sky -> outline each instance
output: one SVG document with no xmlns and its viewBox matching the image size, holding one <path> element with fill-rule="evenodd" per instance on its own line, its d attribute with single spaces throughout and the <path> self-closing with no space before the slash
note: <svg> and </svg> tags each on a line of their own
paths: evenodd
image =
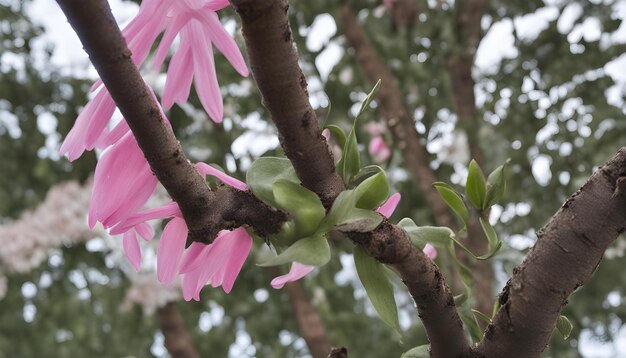
<svg viewBox="0 0 626 358">
<path fill-rule="evenodd" d="M 626 43 L 626 22 L 622 22 L 617 30 L 610 34 L 602 33 L 599 19 L 590 17 L 580 23 L 575 23 L 583 14 L 583 8 L 576 2 L 566 5 L 561 15 L 558 7 L 564 1 L 554 0 L 544 0 L 545 6 L 533 13 L 513 19 L 504 19 L 494 23 L 488 16 L 483 18 L 483 28 L 490 27 L 478 48 L 473 75 L 479 77 L 481 73 L 492 73 L 498 69 L 501 60 L 517 57 L 517 50 L 514 45 L 514 30 L 523 41 L 532 42 L 547 27 L 548 23 L 557 19 L 557 29 L 567 36 L 572 54 L 581 50 L 578 43 L 582 37 L 587 41 L 599 41 L 605 46 L 618 43 Z M 90 64 L 79 41 L 55 2 L 48 0 L 34 0 L 28 5 L 27 14 L 45 29 L 45 33 L 32 43 L 33 48 L 43 61 L 43 54 L 51 43 L 55 46 L 50 61 L 65 74 L 83 78 L 95 79 L 97 74 Z M 319 14 L 310 28 L 300 29 L 301 34 L 307 36 L 306 45 L 311 51 L 324 50 L 316 59 L 315 63 L 323 82 L 344 54 L 342 46 L 331 39 L 338 29 L 331 15 Z M 584 357 L 597 358 L 626 356 L 626 328 L 617 330 L 618 339 L 611 345 L 595 342 L 589 333 L 584 331 L 580 346 Z M 626 53 L 606 64 L 603 69 L 616 83 L 611 87 L 604 90 L 610 104 L 623 107 L 626 87 Z M 136 4 L 121 0 L 109 0 L 116 20 L 122 25 L 128 22 L 139 8 Z M 552 179 L 549 157 L 538 155 L 533 162 L 532 171 L 538 183 L 543 186 Z M 309 82 L 312 96 L 311 101 L 314 107 L 327 105 L 327 99 L 321 91 L 322 83 L 316 79 Z M 626 0 L 620 0 L 613 5 L 611 16 L 622 20 L 626 18 Z M 0 99 L 0 121 L 4 123 L 14 122 L 12 135 L 19 135 L 17 123 L 8 111 L 3 110 L 3 104 Z M 0 66 L 20 66 L 19 60 L 10 54 L 0 54 Z M 251 134 L 234 144 L 233 150 L 234 154 L 247 152 L 246 144 L 251 142 Z M 233 356 L 246 349 L 249 338 L 244 333 L 236 338 L 240 344 L 235 346 Z M 54 118 L 42 117 L 40 125 L 42 132 L 55 128 Z M 538 135 L 538 141 L 547 139 L 553 129 L 548 123 Z M 486 101 L 486 95 L 478 84 L 476 90 L 478 106 Z M 278 143 L 277 138 L 269 136 L 263 141 L 275 147 Z M 350 82 L 353 74 L 341 73 L 342 82 Z M 9 4 L 17 0 L 0 0 L 0 4 Z M 433 151 L 442 150 L 440 146 L 428 147 Z M 256 148 L 255 153 L 264 151 L 268 148 Z M 259 119 L 250 118 L 253 127 Z M 234 23 L 227 27 L 232 32 L 235 28 Z M 58 145 L 58 141 L 50 146 Z"/>
</svg>

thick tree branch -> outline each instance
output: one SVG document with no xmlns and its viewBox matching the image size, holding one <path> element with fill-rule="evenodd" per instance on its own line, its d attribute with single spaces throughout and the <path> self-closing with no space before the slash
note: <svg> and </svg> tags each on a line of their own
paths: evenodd
<svg viewBox="0 0 626 358">
<path fill-rule="evenodd" d="M 186 328 L 184 321 L 173 302 L 170 302 L 157 310 L 157 318 L 158 324 L 165 338 L 165 345 L 172 358 L 198 358 L 200 357 Z"/>
<path fill-rule="evenodd" d="M 245 24 L 243 31 L 254 77 L 263 96 L 263 103 L 270 113 L 273 120 L 278 129 L 281 143 L 286 155 L 292 162 L 297 174 L 303 185 L 317 194 L 326 208 L 330 207 L 334 199 L 344 188 L 341 178 L 336 174 L 333 160 L 325 140 L 321 135 L 316 115 L 309 102 L 308 96 L 307 81 L 298 64 L 298 57 L 287 18 L 288 5 L 287 1 L 232 1 Z"/>
<path fill-rule="evenodd" d="M 137 68 L 131 59 L 131 53 L 112 15 L 107 0 L 57 0 L 81 41 L 99 75 L 130 127 L 152 170 L 172 198 L 178 203 L 189 229 L 190 238 L 195 241 L 211 242 L 220 230 L 227 227 L 250 224 L 266 234 L 278 231 L 285 215 L 277 212 L 251 195 L 229 192 L 229 196 L 238 200 L 221 200 L 220 195 L 211 191 L 206 183 L 186 157 L 179 143 L 161 115 L 160 108 L 151 95 Z M 275 218 L 266 221 L 257 218 Z"/>
<path fill-rule="evenodd" d="M 572 292 L 586 282 L 599 264 L 605 250 L 626 228 L 626 147 L 624 147 L 603 167 L 594 173 L 578 192 L 570 197 L 548 223 L 538 233 L 537 242 L 521 265 L 517 267 L 500 296 L 502 305 L 493 323 L 488 326 L 484 339 L 478 348 L 487 357 L 540 357 L 548 342 L 560 312 Z"/>
<path fill-rule="evenodd" d="M 230 0 L 241 17 L 244 37 L 249 48 L 249 55 L 254 77 L 258 82 L 266 105 L 278 127 L 282 144 L 286 151 L 293 153 L 308 153 L 317 161 L 321 160 L 325 163 L 332 160 L 324 140 L 319 134 L 318 123 L 311 123 L 304 126 L 284 124 L 285 118 L 273 116 L 281 113 L 281 108 L 287 107 L 295 113 L 308 112 L 309 106 L 305 78 L 301 76 L 301 70 L 292 68 L 297 66 L 297 54 L 291 41 L 291 32 L 287 16 L 288 2 L 284 0 Z M 469 352 L 469 346 L 464 335 L 461 321 L 455 309 L 453 299 L 437 267 L 419 250 L 413 245 L 405 232 L 386 221 L 374 231 L 366 234 L 349 233 L 351 239 L 365 248 L 368 253 L 380 261 L 394 267 L 399 273 L 417 304 L 419 313 L 424 323 L 431 345 L 433 356 L 440 357 L 452 357 L 461 356 Z M 290 81 L 298 81 L 299 90 L 285 91 L 273 86 L 270 79 L 279 76 L 282 81 L 287 81 L 281 71 L 297 76 Z M 305 157 L 298 155 L 290 158 L 299 177 L 306 177 L 310 166 Z M 316 173 L 317 181 L 323 183 L 334 182 L 336 174 L 332 165 L 328 170 Z M 313 130 L 315 135 L 309 135 L 315 144 L 298 140 L 303 134 Z M 332 202 L 338 193 L 326 197 Z M 303 181 L 304 185 L 310 189 L 309 184 Z M 292 122 L 298 120 L 297 116 Z"/>
</svg>

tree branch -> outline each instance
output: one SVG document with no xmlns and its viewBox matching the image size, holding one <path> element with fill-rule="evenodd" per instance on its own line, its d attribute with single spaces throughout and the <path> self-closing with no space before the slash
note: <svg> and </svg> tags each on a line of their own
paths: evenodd
<svg viewBox="0 0 626 358">
<path fill-rule="evenodd" d="M 157 318 L 158 324 L 165 338 L 165 345 L 169 354 L 174 358 L 198 358 L 200 357 L 186 328 L 184 321 L 173 302 L 170 302 L 157 310 Z"/>
<path fill-rule="evenodd" d="M 160 108 L 150 93 L 136 66 L 131 59 L 131 54 L 117 25 L 106 0 L 57 0 L 71 25 L 78 35 L 95 68 L 131 129 L 153 172 L 172 198 L 178 203 L 189 229 L 189 235 L 192 240 L 208 243 L 212 241 L 220 230 L 227 227 L 249 224 L 257 228 L 264 220 L 251 221 L 251 217 L 272 218 L 262 230 L 265 234 L 277 232 L 286 216 L 268 206 L 251 195 L 230 193 L 231 197 L 237 197 L 237 204 L 233 206 L 234 200 L 222 200 L 212 191 L 185 155 L 179 143 L 161 115 Z M 236 220 L 232 222 L 225 222 L 224 215 Z"/>
<path fill-rule="evenodd" d="M 582 187 L 570 197 L 548 223 L 537 233 L 538 239 L 523 263 L 514 270 L 514 274 L 500 295 L 501 307 L 492 323 L 488 327 L 483 341 L 477 349 L 487 357 L 540 357 L 548 342 L 560 312 L 572 292 L 586 282 L 599 264 L 605 250 L 626 228 L 626 147 L 623 147 L 606 165 L 594 173 Z"/>
<path fill-rule="evenodd" d="M 308 113 L 310 107 L 306 87 L 306 81 L 297 67 L 297 54 L 291 41 L 291 31 L 287 16 L 288 2 L 284 0 L 230 0 L 232 4 L 241 17 L 244 37 L 249 48 L 249 56 L 254 77 L 259 83 L 259 87 L 263 95 L 265 105 L 272 114 L 278 128 L 282 145 L 286 152 L 297 153 L 309 153 L 316 161 L 333 162 L 317 124 L 311 124 L 304 126 L 292 125 L 300 117 L 295 117 L 291 125 L 285 125 L 285 117 L 273 115 L 283 113 L 281 108 L 288 108 L 295 113 Z M 432 355 L 438 357 L 461 356 L 469 351 L 469 346 L 464 335 L 462 325 L 454 306 L 453 298 L 436 265 L 412 244 L 407 233 L 386 221 L 374 231 L 366 234 L 354 233 L 347 234 L 352 240 L 365 248 L 371 256 L 382 262 L 390 265 L 398 271 L 416 303 L 431 343 Z M 300 178 L 306 177 L 310 166 L 303 155 L 292 155 L 291 160 Z M 336 174 L 333 166 L 315 174 L 318 183 L 334 182 Z M 297 82 L 299 90 L 285 91 L 280 88 L 293 88 L 294 84 L 278 86 L 271 83 L 276 76 L 280 77 L 279 83 L 288 81 Z M 316 132 L 308 137 L 316 143 L 305 142 L 298 140 L 303 134 L 311 131 Z M 339 192 L 326 198 L 332 202 Z M 297 77 L 284 78 L 286 72 Z M 305 186 L 311 189 L 306 182 L 302 181 Z M 284 100 L 287 93 L 289 100 Z"/>
<path fill-rule="evenodd" d="M 253 74 L 263 97 L 263 103 L 270 113 L 273 121 L 278 129 L 281 143 L 286 155 L 292 162 L 297 174 L 303 185 L 318 195 L 325 207 L 330 208 L 335 197 L 344 189 L 343 181 L 335 172 L 334 162 L 328 148 L 327 144 L 320 131 L 316 115 L 309 102 L 306 78 L 298 64 L 298 57 L 287 18 L 288 1 L 231 1 L 245 24 L 243 32 Z"/>
</svg>

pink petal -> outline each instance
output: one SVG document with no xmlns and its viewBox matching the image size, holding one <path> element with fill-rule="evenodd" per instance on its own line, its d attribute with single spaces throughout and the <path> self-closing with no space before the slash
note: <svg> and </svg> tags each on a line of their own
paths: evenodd
<svg viewBox="0 0 626 358">
<path fill-rule="evenodd" d="M 66 155 L 71 162 L 80 157 L 84 151 L 93 149 L 97 140 L 104 130 L 115 110 L 115 104 L 104 86 L 91 101 L 90 100 L 81 112 L 72 128 L 66 137 L 60 149 L 60 153 Z"/>
<path fill-rule="evenodd" d="M 130 230 L 125 232 L 123 236 L 123 246 L 125 253 L 131 264 L 138 273 L 140 271 L 141 263 L 141 252 L 137 238 L 134 230 Z"/>
<path fill-rule="evenodd" d="M 154 237 L 154 231 L 150 225 L 144 222 L 140 223 L 135 226 L 135 231 L 146 241 L 151 241 Z"/>
<path fill-rule="evenodd" d="M 181 43 L 179 48 L 170 61 L 166 82 L 162 99 L 164 108 L 170 108 L 175 103 L 183 104 L 189 97 L 193 76 L 193 61 L 190 48 L 185 43 Z"/>
<path fill-rule="evenodd" d="M 205 261 L 209 254 L 212 246 L 197 242 L 193 242 L 186 251 L 185 255 L 183 258 L 179 272 L 181 274 L 190 273 L 188 272 L 195 271 Z"/>
<path fill-rule="evenodd" d="M 237 179 L 232 177 L 217 169 L 207 164 L 201 162 L 196 164 L 197 170 L 203 176 L 209 175 L 215 177 L 226 184 L 234 188 L 245 192 L 248 188 L 246 184 Z"/>
<path fill-rule="evenodd" d="M 210 281 L 212 287 L 222 286 L 226 294 L 230 292 L 239 273 L 250 251 L 252 244 L 252 239 L 244 228 L 239 228 L 232 231 L 222 231 L 211 245 L 211 249 L 210 253 L 206 259 L 207 264 L 203 266 L 199 269 L 201 272 L 196 290 L 197 295 L 205 284 Z"/>
<path fill-rule="evenodd" d="M 193 300 L 199 301 L 199 294 L 200 290 L 196 290 L 199 284 L 200 275 L 201 273 L 199 269 L 194 271 L 190 272 L 183 275 L 182 282 L 183 298 L 187 301 Z M 201 287 L 204 284 L 200 284 Z"/>
<path fill-rule="evenodd" d="M 113 227 L 110 231 L 110 235 L 115 235 L 120 234 L 141 223 L 152 220 L 169 218 L 172 217 L 182 217 L 182 214 L 176 202 L 171 202 L 161 207 L 142 211 L 130 216 L 124 221 Z"/>
<path fill-rule="evenodd" d="M 435 260 L 437 256 L 437 251 L 435 247 L 434 246 L 430 244 L 426 244 L 423 250 L 424 254 L 430 258 L 431 260 Z"/>
<path fill-rule="evenodd" d="M 174 218 L 165 227 L 157 248 L 157 276 L 159 281 L 166 285 L 170 285 L 174 282 L 187 239 L 188 231 L 185 221 L 181 218 Z"/>
<path fill-rule="evenodd" d="M 245 77 L 249 75 L 249 71 L 247 66 L 238 46 L 234 40 L 224 28 L 220 22 L 217 14 L 213 12 L 202 12 L 200 15 L 207 26 L 208 30 L 211 34 L 211 39 L 217 48 L 221 51 L 238 73 Z"/>
<path fill-rule="evenodd" d="M 391 195 L 384 204 L 379 207 L 376 211 L 387 218 L 388 218 L 392 215 L 396 208 L 401 198 L 401 197 L 400 193 L 396 193 L 392 195 Z"/>
<path fill-rule="evenodd" d="M 189 21 L 191 17 L 191 13 L 185 12 L 174 17 L 167 27 L 156 52 L 153 62 L 152 70 L 158 71 L 162 65 L 176 36 L 180 31 L 185 24 Z"/>
<path fill-rule="evenodd" d="M 308 274 L 315 269 L 315 266 L 310 266 L 301 264 L 297 262 L 293 262 L 290 270 L 288 274 L 279 276 L 275 278 L 271 281 L 271 286 L 275 289 L 280 289 L 288 282 L 292 282 L 300 279 Z"/>
<path fill-rule="evenodd" d="M 391 154 L 391 149 L 387 145 L 384 140 L 381 136 L 376 136 L 370 141 L 368 149 L 369 153 L 374 157 L 374 159 L 380 162 L 383 162 L 387 160 Z"/>
<path fill-rule="evenodd" d="M 221 123 L 223 116 L 223 105 L 220 88 L 218 83 L 213 56 L 212 44 L 210 39 L 210 35 L 205 32 L 200 22 L 196 20 L 191 20 L 186 28 L 188 31 L 185 37 L 185 31 L 181 32 L 183 40 L 187 37 L 187 41 L 191 44 L 194 67 L 194 86 L 201 102 L 208 115 L 217 123 Z"/>
<path fill-rule="evenodd" d="M 118 142 L 105 151 L 98 162 L 95 173 L 93 190 L 89 210 L 89 226 L 95 225 L 95 221 L 100 221 L 107 227 L 111 227 L 124 219 L 131 214 L 138 211 L 148 200 L 156 188 L 157 180 L 152 173 L 149 166 L 130 131 Z"/>
</svg>

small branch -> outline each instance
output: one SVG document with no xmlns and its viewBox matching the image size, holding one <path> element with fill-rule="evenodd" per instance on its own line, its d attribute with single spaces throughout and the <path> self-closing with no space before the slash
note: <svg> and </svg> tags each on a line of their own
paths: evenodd
<svg viewBox="0 0 626 358">
<path fill-rule="evenodd" d="M 200 357 L 194 345 L 190 335 L 185 325 L 184 321 L 173 302 L 170 302 L 157 310 L 157 318 L 158 324 L 165 338 L 165 346 L 169 354 L 174 358 L 198 358 Z"/>
<path fill-rule="evenodd" d="M 484 339 L 477 349 L 487 357 L 540 357 L 550 338 L 560 312 L 566 303 L 569 296 L 574 290 L 586 283 L 598 265 L 606 249 L 626 228 L 626 194 L 620 191 L 621 185 L 626 177 L 626 147 L 624 147 L 603 167 L 594 173 L 577 193 L 570 197 L 548 223 L 538 233 L 538 240 L 521 265 L 516 268 L 513 275 L 500 296 L 502 305 L 493 323 L 488 326 Z"/>
<path fill-rule="evenodd" d="M 405 231 L 386 220 L 371 233 L 352 233 L 348 235 L 351 240 L 365 248 L 370 255 L 379 261 L 393 267 L 399 274 L 417 305 L 419 315 L 426 329 L 430 344 L 432 357 L 460 357 L 469 353 L 469 347 L 463 332 L 463 325 L 456 311 L 453 297 L 441 273 L 436 265 L 418 249 L 413 245 Z"/>
<path fill-rule="evenodd" d="M 244 37 L 249 48 L 251 67 L 263 96 L 265 105 L 271 113 L 279 131 L 281 143 L 286 152 L 314 154 L 314 162 L 308 163 L 306 155 L 292 155 L 290 158 L 299 177 L 304 179 L 308 174 L 311 166 L 323 157 L 323 162 L 332 161 L 325 142 L 315 124 L 315 135 L 306 136 L 315 143 L 304 143 L 298 139 L 310 131 L 310 125 L 296 125 L 299 117 L 292 118 L 292 124 L 286 123 L 281 111 L 286 108 L 295 113 L 307 113 L 310 107 L 306 90 L 306 81 L 297 67 L 297 54 L 291 40 L 291 32 L 287 15 L 288 4 L 286 0 L 230 0 L 232 4 L 241 17 Z M 430 341 L 433 357 L 453 357 L 465 355 L 470 349 L 463 332 L 462 324 L 454 306 L 454 301 L 437 266 L 412 244 L 406 232 L 386 221 L 374 231 L 366 234 L 354 233 L 348 234 L 352 240 L 365 248 L 372 257 L 395 268 L 399 273 L 417 304 L 419 314 L 423 321 Z M 338 177 L 332 165 L 314 173 L 318 187 L 319 183 L 335 183 Z M 332 202 L 342 188 L 332 186 L 333 191 L 324 190 L 325 193 L 335 192 L 324 199 Z M 286 83 L 298 79 L 298 87 L 290 91 L 281 90 Z M 291 79 L 283 78 L 286 72 L 299 76 Z M 313 190 L 312 184 L 303 180 L 303 186 Z M 283 85 L 271 85 L 274 80 Z"/>
<path fill-rule="evenodd" d="M 323 321 L 308 298 L 305 291 L 300 282 L 294 281 L 286 284 L 285 286 L 288 292 L 291 305 L 298 324 L 299 330 L 306 342 L 310 352 L 314 358 L 325 358 L 331 348 L 326 335 Z"/>
<path fill-rule="evenodd" d="M 317 194 L 328 209 L 335 198 L 344 188 L 341 178 L 335 173 L 334 162 L 319 128 L 317 117 L 309 102 L 306 78 L 298 64 L 298 56 L 293 41 L 287 14 L 289 5 L 287 0 L 276 1 L 260 0 L 232 0 L 231 2 L 245 24 L 243 32 L 254 78 L 263 96 L 263 103 L 270 113 L 280 135 L 280 141 L 286 155 L 292 162 L 297 174 L 303 185 Z"/>
<path fill-rule="evenodd" d="M 57 0 L 81 41 L 99 75 L 130 127 L 152 170 L 172 198 L 178 203 L 189 229 L 190 238 L 195 241 L 210 242 L 222 228 L 233 226 L 233 222 L 223 222 L 223 216 L 230 217 L 239 225 L 243 224 L 258 225 L 261 221 L 252 218 L 279 217 L 271 222 L 275 226 L 263 228 L 264 233 L 277 232 L 285 217 L 251 195 L 229 193 L 230 197 L 237 197 L 237 206 L 232 206 L 233 202 L 221 200 L 216 193 L 211 191 L 205 181 L 186 157 L 179 143 L 161 115 L 160 108 L 149 92 L 148 88 L 131 58 L 131 54 L 117 25 L 106 0 Z"/>
</svg>

